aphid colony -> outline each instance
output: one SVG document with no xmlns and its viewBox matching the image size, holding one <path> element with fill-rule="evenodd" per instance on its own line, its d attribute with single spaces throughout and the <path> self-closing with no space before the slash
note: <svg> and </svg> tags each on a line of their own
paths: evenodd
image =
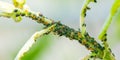
<svg viewBox="0 0 120 60">
<path fill-rule="evenodd" d="M 54 28 L 53 27 L 53 31 L 56 35 L 63 36 L 63 35 L 71 39 L 72 40 L 73 39 L 78 40 L 82 45 L 86 45 L 85 46 L 88 50 L 93 51 L 91 52 L 97 54 L 95 55 L 99 54 L 99 52 L 104 50 L 104 49 L 100 44 L 96 44 L 98 43 L 93 39 L 95 38 L 90 37 L 88 33 L 87 32 L 84 36 L 86 37 L 84 39 L 83 36 L 82 36 L 80 31 L 75 31 L 74 29 L 67 27 L 69 26 L 64 25 L 59 22 L 55 22 L 52 24 L 50 24 L 46 27 L 52 26 L 50 25 L 56 24 Z"/>
<path fill-rule="evenodd" d="M 20 12 L 17 8 L 16 10 L 15 8 L 14 13 L 16 13 L 16 17 L 21 16 L 25 16 L 25 13 L 20 13 Z"/>
<path fill-rule="evenodd" d="M 55 25 L 54 29 L 53 27 L 52 30 L 55 34 L 56 34 L 60 36 L 64 36 L 63 35 L 69 38 L 70 38 L 70 40 L 74 39 L 79 41 L 82 45 L 86 45 L 84 46 L 89 50 L 93 52 L 91 53 L 95 53 L 95 55 L 91 55 L 91 57 L 96 56 L 98 55 L 96 54 L 100 54 L 100 51 L 103 51 L 104 49 L 104 47 L 103 47 L 94 40 L 94 38 L 90 37 L 88 33 L 86 32 L 84 36 L 85 36 L 84 39 L 80 31 L 75 31 L 74 29 L 67 27 L 69 26 L 64 25 L 59 22 L 57 22 L 51 21 L 53 22 L 49 24 L 49 23 L 44 20 L 48 19 L 41 14 L 35 14 L 30 12 L 24 13 L 26 12 L 19 13 L 19 11 L 20 10 L 16 9 L 13 11 L 16 13 L 16 17 L 23 16 L 25 16 L 31 18 L 39 23 L 41 23 L 45 25 L 46 27 L 45 28 L 52 26 L 54 23 Z M 86 27 L 86 24 L 81 25 L 85 27 Z M 87 9 L 89 9 L 88 7 Z"/>
</svg>

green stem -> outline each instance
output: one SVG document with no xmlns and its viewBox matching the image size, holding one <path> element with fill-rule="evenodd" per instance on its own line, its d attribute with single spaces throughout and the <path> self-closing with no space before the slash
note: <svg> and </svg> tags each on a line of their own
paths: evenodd
<svg viewBox="0 0 120 60">
<path fill-rule="evenodd" d="M 90 2 L 90 0 L 85 0 L 80 12 L 81 12 L 80 15 L 80 26 L 81 32 L 83 35 L 83 37 L 86 31 L 85 19 L 86 13 L 88 6 L 88 5 Z"/>
<path fill-rule="evenodd" d="M 107 20 L 106 20 L 100 33 L 98 37 L 100 40 L 103 40 L 104 35 L 106 34 L 109 27 L 112 21 L 112 15 L 109 15 Z"/>
<path fill-rule="evenodd" d="M 85 32 L 86 34 L 86 29 L 85 18 L 87 10 L 91 9 L 87 6 L 91 3 L 89 2 L 96 2 L 96 0 L 85 0 L 80 12 L 80 27 L 82 35 L 84 36 Z"/>
</svg>

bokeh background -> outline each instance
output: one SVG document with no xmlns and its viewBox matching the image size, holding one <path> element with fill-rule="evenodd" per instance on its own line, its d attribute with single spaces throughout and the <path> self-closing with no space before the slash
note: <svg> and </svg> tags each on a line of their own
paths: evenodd
<svg viewBox="0 0 120 60">
<path fill-rule="evenodd" d="M 31 51 L 24 56 L 26 57 L 23 57 L 23 60 L 80 60 L 85 56 L 90 53 L 87 49 L 76 41 L 74 40 L 70 40 L 64 36 L 60 37 L 52 34 L 48 34 L 50 35 L 47 35 L 38 39 L 37 43 L 29 50 Z M 13 60 L 16 55 L 21 48 L 25 43 L 36 31 L 40 31 L 44 26 L 41 24 L 39 24 L 32 20 L 24 17 L 22 22 L 18 23 L 16 23 L 11 19 L 0 17 L 0 60 Z M 85 0 L 27 0 L 27 4 L 30 6 L 31 10 L 35 11 L 40 12 L 47 17 L 56 21 L 60 21 L 68 26 L 77 30 L 78 30 L 79 26 L 79 16 L 81 7 L 84 1 Z M 96 39 L 97 40 L 98 40 L 97 37 L 102 27 L 102 26 L 108 15 L 110 10 L 110 8 L 114 0 L 96 0 L 99 2 L 97 3 L 92 3 L 89 5 L 91 8 L 92 9 L 87 12 L 86 22 L 87 26 L 87 30 L 91 36 L 95 37 Z M 117 60 L 120 60 L 120 22 L 119 18 L 120 16 L 120 12 L 117 14 L 119 15 L 114 18 L 110 28 L 109 27 L 108 36 L 108 43 L 109 43 L 112 50 L 115 55 Z M 12 3 L 12 0 L 0 0 L 7 2 Z"/>
</svg>

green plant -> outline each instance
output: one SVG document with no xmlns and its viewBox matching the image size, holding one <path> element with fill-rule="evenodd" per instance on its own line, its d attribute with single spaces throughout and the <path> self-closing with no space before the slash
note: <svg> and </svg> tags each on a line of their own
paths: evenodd
<svg viewBox="0 0 120 60">
<path fill-rule="evenodd" d="M 86 11 L 90 9 L 88 5 L 91 3 L 89 2 L 98 2 L 95 0 L 85 0 L 85 4 L 84 2 L 82 9 L 81 7 L 80 20 L 80 29 L 81 30 L 77 31 L 65 25 L 60 22 L 56 22 L 53 20 L 47 18 L 40 13 L 35 13 L 37 12 L 32 11 L 26 7 L 24 6 L 25 2 L 25 0 L 20 0 L 22 1 L 17 0 L 13 0 L 14 4 L 14 5 L 0 1 L 0 5 L 4 7 L 3 8 L 0 8 L 0 10 L 2 10 L 1 14 L 0 12 L 0 16 L 1 16 L 9 18 L 14 18 L 12 19 L 16 22 L 20 22 L 21 21 L 23 16 L 30 18 L 39 23 L 42 23 L 45 27 L 44 29 L 32 35 L 32 37 L 27 41 L 23 47 L 19 52 L 15 59 L 16 60 L 21 60 L 21 59 L 24 55 L 25 53 L 29 51 L 30 47 L 34 44 L 39 37 L 49 34 L 51 32 L 52 32 L 56 35 L 62 36 L 66 36 L 66 37 L 70 38 L 70 40 L 74 39 L 76 40 L 83 45 L 89 50 L 92 52 L 82 60 L 86 60 L 92 59 L 96 60 L 100 59 L 105 60 L 115 60 L 115 56 L 114 55 L 109 47 L 109 44 L 107 42 L 107 31 L 109 27 L 112 20 L 112 19 L 117 12 L 118 9 L 120 5 L 120 0 L 115 0 L 115 1 L 112 7 L 109 15 L 108 18 L 105 23 L 102 30 L 101 31 L 100 35 L 99 36 L 100 41 L 101 39 L 102 45 L 96 41 L 93 37 L 90 36 L 86 30 L 85 18 L 86 16 Z M 6 7 L 7 6 L 9 7 Z"/>
</svg>

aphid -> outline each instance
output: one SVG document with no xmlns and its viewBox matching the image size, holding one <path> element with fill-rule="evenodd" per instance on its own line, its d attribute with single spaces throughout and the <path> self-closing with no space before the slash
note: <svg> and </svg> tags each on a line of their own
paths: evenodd
<svg viewBox="0 0 120 60">
<path fill-rule="evenodd" d="M 73 39 L 77 39 L 80 40 L 80 38 L 79 38 L 77 33 L 79 33 L 74 31 Z"/>
<path fill-rule="evenodd" d="M 92 51 L 97 54 L 99 52 L 96 50 Z"/>
<path fill-rule="evenodd" d="M 95 4 L 97 1 L 98 0 L 94 0 Z"/>
<path fill-rule="evenodd" d="M 18 12 L 18 9 L 14 9 L 14 12 Z"/>
<path fill-rule="evenodd" d="M 116 55 L 112 53 L 113 57 L 114 56 Z"/>
<path fill-rule="evenodd" d="M 38 20 L 41 21 L 41 18 L 39 17 L 38 16 Z"/>
<path fill-rule="evenodd" d="M 21 16 L 25 16 L 25 13 L 21 13 Z"/>
<path fill-rule="evenodd" d="M 101 47 L 100 44 L 95 45 L 100 49 L 103 50 L 105 49 L 105 47 Z"/>
<path fill-rule="evenodd" d="M 86 40 L 84 40 L 86 39 L 82 40 L 82 43 L 83 45 L 86 44 Z"/>
<path fill-rule="evenodd" d="M 70 35 L 71 41 L 73 38 L 74 32 L 71 32 Z"/>
<path fill-rule="evenodd" d="M 79 33 L 81 32 L 76 33 L 78 34 L 78 38 L 81 38 L 83 36 Z"/>
<path fill-rule="evenodd" d="M 86 17 L 86 15 L 88 14 L 84 13 L 84 17 Z"/>
<path fill-rule="evenodd" d="M 90 10 L 90 7 L 86 7 L 87 10 Z"/>
<path fill-rule="evenodd" d="M 88 48 L 89 48 L 89 45 L 87 44 L 83 44 Z"/>
<path fill-rule="evenodd" d="M 57 31 L 58 30 L 57 25 L 54 30 L 55 31 Z"/>
<path fill-rule="evenodd" d="M 107 38 L 105 38 L 104 41 L 107 41 Z"/>
<path fill-rule="evenodd" d="M 83 25 L 82 23 L 82 27 L 86 27 L 86 26 L 85 22 Z"/>
<path fill-rule="evenodd" d="M 20 14 L 16 14 L 16 17 L 20 16 Z"/>
<path fill-rule="evenodd" d="M 40 16 L 44 16 L 43 15 L 39 13 L 38 15 Z"/>
<path fill-rule="evenodd" d="M 95 56 L 90 56 L 92 58 Z"/>
<path fill-rule="evenodd" d="M 103 47 L 99 49 L 104 50 L 105 50 L 105 47 Z"/>
<path fill-rule="evenodd" d="M 104 34 L 104 36 L 107 36 L 107 34 Z"/>
<path fill-rule="evenodd" d="M 47 32 L 43 35 L 47 35 L 51 32 Z"/>
<path fill-rule="evenodd" d="M 37 20 L 38 20 L 38 17 L 35 17 L 32 19 Z"/>
<path fill-rule="evenodd" d="M 91 37 L 87 36 L 87 40 L 91 43 L 95 44 L 97 42 L 94 42 L 94 38 L 89 38 Z"/>
<path fill-rule="evenodd" d="M 82 43 L 81 39 L 80 41 L 79 39 L 79 43 Z"/>
<path fill-rule="evenodd" d="M 87 49 L 93 51 L 94 49 L 90 47 Z"/>
<path fill-rule="evenodd" d="M 68 31 L 66 31 L 67 35 L 66 33 L 66 37 L 70 37 L 68 36 L 70 35 Z"/>
<path fill-rule="evenodd" d="M 109 48 L 108 48 L 111 53 L 113 51 Z"/>
<path fill-rule="evenodd" d="M 86 13 L 87 9 L 86 7 L 83 12 L 84 15 L 82 16 L 86 17 Z"/>
<path fill-rule="evenodd" d="M 32 14 L 31 15 L 31 16 L 34 20 L 36 17 L 36 15 Z"/>
</svg>

